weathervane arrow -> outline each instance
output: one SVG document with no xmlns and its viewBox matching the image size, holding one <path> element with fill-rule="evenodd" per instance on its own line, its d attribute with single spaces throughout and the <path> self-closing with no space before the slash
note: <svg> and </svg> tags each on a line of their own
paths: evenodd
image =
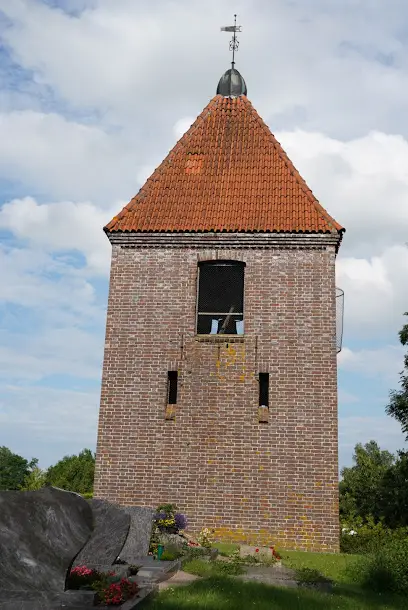
<svg viewBox="0 0 408 610">
<path fill-rule="evenodd" d="M 235 60 L 235 52 L 238 51 L 239 43 L 235 33 L 242 31 L 240 26 L 236 24 L 236 19 L 237 15 L 235 13 L 234 18 L 234 25 L 221 27 L 221 31 L 231 32 L 233 33 L 233 37 L 230 42 L 230 49 L 232 52 L 232 67 L 234 70 Z"/>
<path fill-rule="evenodd" d="M 233 32 L 241 32 L 242 30 L 241 31 L 242 26 L 232 25 L 234 26 L 226 26 L 219 28 L 222 30 L 220 31 Z"/>
</svg>

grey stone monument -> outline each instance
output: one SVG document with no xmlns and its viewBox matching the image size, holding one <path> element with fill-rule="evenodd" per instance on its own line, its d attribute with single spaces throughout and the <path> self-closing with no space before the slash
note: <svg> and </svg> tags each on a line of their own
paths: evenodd
<svg viewBox="0 0 408 610">
<path fill-rule="evenodd" d="M 121 509 L 130 516 L 130 529 L 124 546 L 120 553 L 120 559 L 130 564 L 135 563 L 141 558 L 146 557 L 148 554 L 152 529 L 153 517 L 156 511 L 152 508 L 148 507 L 126 506 Z"/>
<path fill-rule="evenodd" d="M 63 598 L 67 573 L 74 558 L 90 537 L 93 526 L 92 510 L 86 500 L 76 494 L 50 487 L 46 487 L 40 490 L 24 492 L 16 491 L 0 491 L 0 610 L 39 609 L 63 607 L 58 605 L 57 600 Z M 73 601 L 75 596 L 66 596 Z"/>
<path fill-rule="evenodd" d="M 94 519 L 94 529 L 89 540 L 74 560 L 74 566 L 84 565 L 88 566 L 93 565 L 109 566 L 113 564 L 115 560 L 121 552 L 127 538 L 130 526 L 131 517 L 121 508 L 104 500 L 98 499 L 93 499 L 90 503 Z"/>
</svg>

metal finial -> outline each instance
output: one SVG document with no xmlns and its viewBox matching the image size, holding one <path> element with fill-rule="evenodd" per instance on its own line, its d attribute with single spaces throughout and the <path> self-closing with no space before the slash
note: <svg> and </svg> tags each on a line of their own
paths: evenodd
<svg viewBox="0 0 408 610">
<path fill-rule="evenodd" d="M 236 21 L 237 16 L 235 13 L 234 18 L 234 26 L 229 26 L 221 27 L 221 31 L 233 32 L 233 36 L 230 42 L 229 47 L 232 52 L 232 69 L 234 69 L 235 63 L 235 52 L 238 51 L 239 43 L 237 38 L 236 33 L 241 31 L 242 26 L 237 26 Z"/>
</svg>

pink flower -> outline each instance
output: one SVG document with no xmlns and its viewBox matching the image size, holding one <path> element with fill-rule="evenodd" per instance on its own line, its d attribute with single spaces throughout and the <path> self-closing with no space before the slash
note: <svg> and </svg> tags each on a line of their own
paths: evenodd
<svg viewBox="0 0 408 610">
<path fill-rule="evenodd" d="M 71 574 L 82 576 L 88 576 L 94 573 L 94 570 L 90 569 L 85 566 L 77 566 L 71 569 Z"/>
</svg>

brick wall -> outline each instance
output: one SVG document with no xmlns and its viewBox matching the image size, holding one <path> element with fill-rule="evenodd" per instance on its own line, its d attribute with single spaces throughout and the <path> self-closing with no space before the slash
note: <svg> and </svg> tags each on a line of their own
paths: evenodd
<svg viewBox="0 0 408 610">
<path fill-rule="evenodd" d="M 335 342 L 335 246 L 316 246 L 317 240 L 304 248 L 232 248 L 173 246 L 126 248 L 113 245 L 96 467 L 95 495 L 125 505 L 135 504 L 155 506 L 163 502 L 174 502 L 189 517 L 189 530 L 197 532 L 204 526 L 215 528 L 218 538 L 299 549 L 338 551 L 339 526 L 338 513 L 337 384 Z M 231 340 L 207 337 L 205 341 L 195 338 L 197 261 L 218 258 L 245 261 L 245 337 Z M 179 385 L 176 420 L 165 420 L 167 370 L 179 370 Z M 258 388 L 257 373 L 270 372 L 269 422 L 258 422 Z"/>
</svg>

